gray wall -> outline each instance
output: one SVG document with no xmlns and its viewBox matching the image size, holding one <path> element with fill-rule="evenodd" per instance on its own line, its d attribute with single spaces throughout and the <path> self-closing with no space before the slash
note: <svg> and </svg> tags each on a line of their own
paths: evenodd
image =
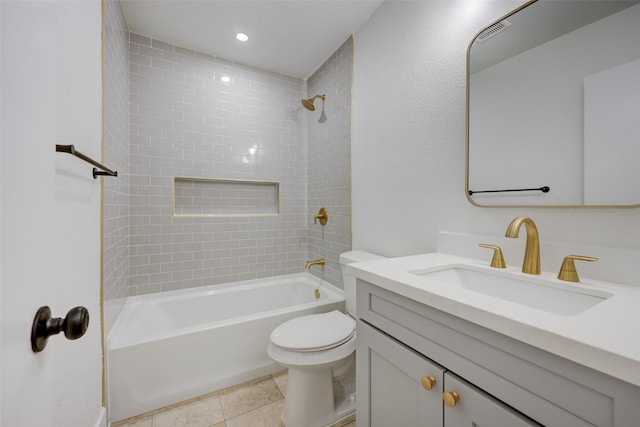
<svg viewBox="0 0 640 427">
<path fill-rule="evenodd" d="M 307 200 L 308 214 L 307 222 L 308 232 L 308 256 L 310 260 L 324 258 L 326 262 L 324 268 L 311 267 L 311 273 L 321 277 L 328 282 L 342 286 L 341 270 L 338 262 L 340 253 L 350 250 L 351 244 L 351 172 L 350 166 L 351 156 L 351 85 L 353 62 L 353 40 L 351 36 L 307 81 L 307 98 L 321 93 L 327 96 L 325 103 L 325 115 L 321 116 L 322 104 L 320 98 L 315 101 L 316 111 L 307 113 L 308 127 L 308 196 Z M 329 214 L 329 222 L 324 226 L 313 224 L 313 218 L 321 207 L 325 207 Z"/>
<path fill-rule="evenodd" d="M 104 121 L 104 139 L 103 148 L 105 165 L 119 172 L 117 178 L 107 177 L 103 179 L 104 190 L 103 195 L 103 231 L 104 235 L 103 248 L 103 299 L 110 302 L 105 311 L 105 331 L 109 330 L 122 304 L 125 297 L 129 295 L 128 281 L 129 275 L 129 130 L 130 123 L 129 100 L 129 66 L 128 62 L 129 34 L 119 1 L 105 1 L 103 17 L 104 23 L 104 93 L 103 97 Z"/>
<path fill-rule="evenodd" d="M 640 251 L 640 209 L 476 208 L 465 198 L 465 140 L 466 50 L 469 42 L 482 28 L 518 6 L 518 2 L 492 0 L 485 2 L 460 2 L 440 1 L 418 2 L 386 1 L 355 35 L 352 141 L 353 225 L 353 246 L 391 256 L 430 252 L 436 249 L 437 231 L 442 230 L 502 236 L 512 218 L 526 214 L 536 221 L 542 241 L 567 242 Z M 541 265 L 544 270 L 556 271 L 562 259 L 550 265 Z"/>
<path fill-rule="evenodd" d="M 307 81 L 231 62 L 132 33 L 128 34 L 119 2 L 106 1 L 105 9 L 105 162 L 120 172 L 117 180 L 105 180 L 104 219 L 104 269 L 105 329 L 108 333 L 126 296 L 301 272 L 307 260 L 323 257 L 328 261 L 324 267 L 314 267 L 311 272 L 338 286 L 342 286 L 338 258 L 340 253 L 350 248 L 350 128 L 353 42 L 350 37 Z M 193 218 L 172 216 L 172 184 L 174 176 L 273 181 L 280 182 L 280 216 Z M 312 113 L 302 107 L 300 100 L 316 93 L 327 94 L 324 119 L 321 123 L 322 102 L 316 101 L 317 111 Z M 313 217 L 322 205 L 330 211 L 330 220 L 326 227 L 313 224 Z M 231 78 L 229 83 L 220 80 L 223 76 Z"/>
<path fill-rule="evenodd" d="M 130 52 L 131 108 L 130 190 L 131 217 L 129 294 L 133 295 L 230 282 L 302 271 L 306 250 L 306 152 L 306 115 L 299 102 L 306 92 L 303 80 L 234 63 L 131 33 Z M 172 184 L 174 176 L 185 176 L 253 180 L 280 181 L 281 213 L 277 216 L 202 218 L 172 217 Z M 230 77 L 229 83 L 220 79 L 224 76 Z"/>
</svg>

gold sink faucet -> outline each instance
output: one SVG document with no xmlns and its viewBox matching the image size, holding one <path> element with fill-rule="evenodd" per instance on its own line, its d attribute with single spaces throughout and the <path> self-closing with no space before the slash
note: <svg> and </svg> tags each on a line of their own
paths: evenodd
<svg viewBox="0 0 640 427">
<path fill-rule="evenodd" d="M 325 265 L 325 259 L 317 259 L 319 260 L 309 261 L 305 264 L 305 269 L 309 269 L 314 265 Z"/>
<path fill-rule="evenodd" d="M 522 224 L 525 224 L 527 233 L 526 236 L 526 244 L 522 269 L 523 273 L 539 275 L 540 273 L 540 258 L 539 237 L 536 225 L 532 219 L 522 216 L 518 216 L 509 225 L 504 237 L 517 238 L 519 234 L 519 230 Z"/>
</svg>

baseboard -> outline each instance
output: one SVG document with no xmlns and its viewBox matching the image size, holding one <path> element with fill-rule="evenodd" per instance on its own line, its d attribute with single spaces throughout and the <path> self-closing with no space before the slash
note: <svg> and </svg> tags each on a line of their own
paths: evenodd
<svg viewBox="0 0 640 427">
<path fill-rule="evenodd" d="M 105 407 L 101 407 L 98 417 L 95 424 L 94 423 L 94 427 L 107 427 L 107 416 L 106 409 Z"/>
</svg>

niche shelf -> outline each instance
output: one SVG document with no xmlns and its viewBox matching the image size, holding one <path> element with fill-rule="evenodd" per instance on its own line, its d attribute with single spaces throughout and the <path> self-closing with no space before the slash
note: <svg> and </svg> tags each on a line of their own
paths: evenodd
<svg viewBox="0 0 640 427">
<path fill-rule="evenodd" d="M 278 215 L 280 211 L 280 199 L 279 182 L 270 181 L 226 179 L 175 176 L 173 180 L 172 197 L 173 216 L 178 217 L 237 217 Z"/>
</svg>

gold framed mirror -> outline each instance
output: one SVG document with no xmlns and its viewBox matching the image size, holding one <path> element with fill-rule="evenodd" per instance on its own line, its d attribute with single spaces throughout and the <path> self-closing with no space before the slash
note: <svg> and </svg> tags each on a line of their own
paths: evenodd
<svg viewBox="0 0 640 427">
<path fill-rule="evenodd" d="M 637 207 L 640 203 L 640 51 L 637 44 L 640 39 L 640 1 L 588 1 L 532 0 L 481 30 L 471 42 L 467 52 L 467 120 L 466 189 L 468 200 L 476 206 Z"/>
</svg>

